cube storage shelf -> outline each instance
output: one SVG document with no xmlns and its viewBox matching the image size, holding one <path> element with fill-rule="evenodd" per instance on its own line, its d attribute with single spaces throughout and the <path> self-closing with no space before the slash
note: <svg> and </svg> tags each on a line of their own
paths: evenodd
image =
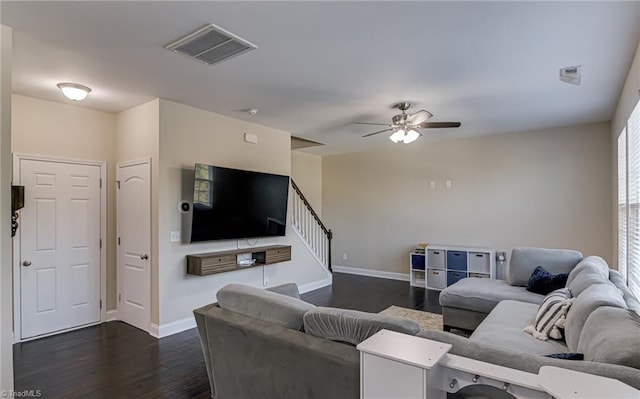
<svg viewBox="0 0 640 399">
<path fill-rule="evenodd" d="M 453 246 L 432 246 L 426 247 L 426 253 L 410 253 L 410 282 L 411 286 L 423 287 L 436 290 L 441 290 L 463 278 L 495 278 L 496 269 L 495 250 L 491 249 Z"/>
</svg>

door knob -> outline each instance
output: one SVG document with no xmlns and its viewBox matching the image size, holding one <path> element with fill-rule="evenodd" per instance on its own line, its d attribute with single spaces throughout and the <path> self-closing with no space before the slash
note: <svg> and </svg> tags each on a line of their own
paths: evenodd
<svg viewBox="0 0 640 399">
<path fill-rule="evenodd" d="M 139 257 L 143 260 L 147 260 L 148 259 L 148 255 L 146 254 L 144 254 Z"/>
<path fill-rule="evenodd" d="M 23 261 L 22 265 L 26 267 L 31 266 L 32 263 L 30 261 L 24 260 L 26 261 Z"/>
</svg>

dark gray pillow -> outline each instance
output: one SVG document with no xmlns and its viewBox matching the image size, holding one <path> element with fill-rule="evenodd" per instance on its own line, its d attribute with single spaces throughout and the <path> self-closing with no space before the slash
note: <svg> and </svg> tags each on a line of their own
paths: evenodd
<svg viewBox="0 0 640 399">
<path fill-rule="evenodd" d="M 291 329 L 300 330 L 303 324 L 303 316 L 309 310 L 315 308 L 315 306 L 299 299 L 285 295 L 242 284 L 229 284 L 219 290 L 217 294 L 218 303 L 220 307 L 240 314 L 276 324 Z"/>
<path fill-rule="evenodd" d="M 356 345 L 383 329 L 414 335 L 420 331 L 418 324 L 411 320 L 399 317 L 390 316 L 336 308 L 318 307 L 307 312 L 304 316 L 304 328 L 306 333 L 319 337 L 335 341 L 345 342 Z"/>
</svg>

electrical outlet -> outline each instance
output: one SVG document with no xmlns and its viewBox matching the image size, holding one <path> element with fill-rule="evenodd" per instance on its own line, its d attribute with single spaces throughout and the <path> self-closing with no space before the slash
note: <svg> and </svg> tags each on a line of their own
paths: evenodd
<svg viewBox="0 0 640 399">
<path fill-rule="evenodd" d="M 348 258 L 347 253 L 343 253 L 342 258 L 343 260 L 347 260 Z"/>
<path fill-rule="evenodd" d="M 263 285 L 266 286 L 268 286 L 269 282 L 269 278 L 266 276 L 265 276 L 263 281 Z"/>
<path fill-rule="evenodd" d="M 179 231 L 171 231 L 170 234 L 170 242 L 180 242 L 181 238 L 181 232 Z"/>
</svg>

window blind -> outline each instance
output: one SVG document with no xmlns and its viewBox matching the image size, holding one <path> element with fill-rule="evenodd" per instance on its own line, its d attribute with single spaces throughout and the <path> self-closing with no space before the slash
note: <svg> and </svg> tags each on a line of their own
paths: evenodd
<svg viewBox="0 0 640 399">
<path fill-rule="evenodd" d="M 627 136 L 625 127 L 618 137 L 617 149 L 618 151 L 618 235 L 618 271 L 622 274 L 626 283 L 627 273 L 627 220 L 628 216 L 627 211 L 627 205 L 628 201 L 627 194 L 627 149 L 626 140 Z"/>
<path fill-rule="evenodd" d="M 635 107 L 627 123 L 626 132 L 627 130 L 627 196 L 628 200 L 627 235 L 627 256 L 626 269 L 627 283 L 632 292 L 638 297 L 640 297 L 640 102 Z"/>
</svg>

